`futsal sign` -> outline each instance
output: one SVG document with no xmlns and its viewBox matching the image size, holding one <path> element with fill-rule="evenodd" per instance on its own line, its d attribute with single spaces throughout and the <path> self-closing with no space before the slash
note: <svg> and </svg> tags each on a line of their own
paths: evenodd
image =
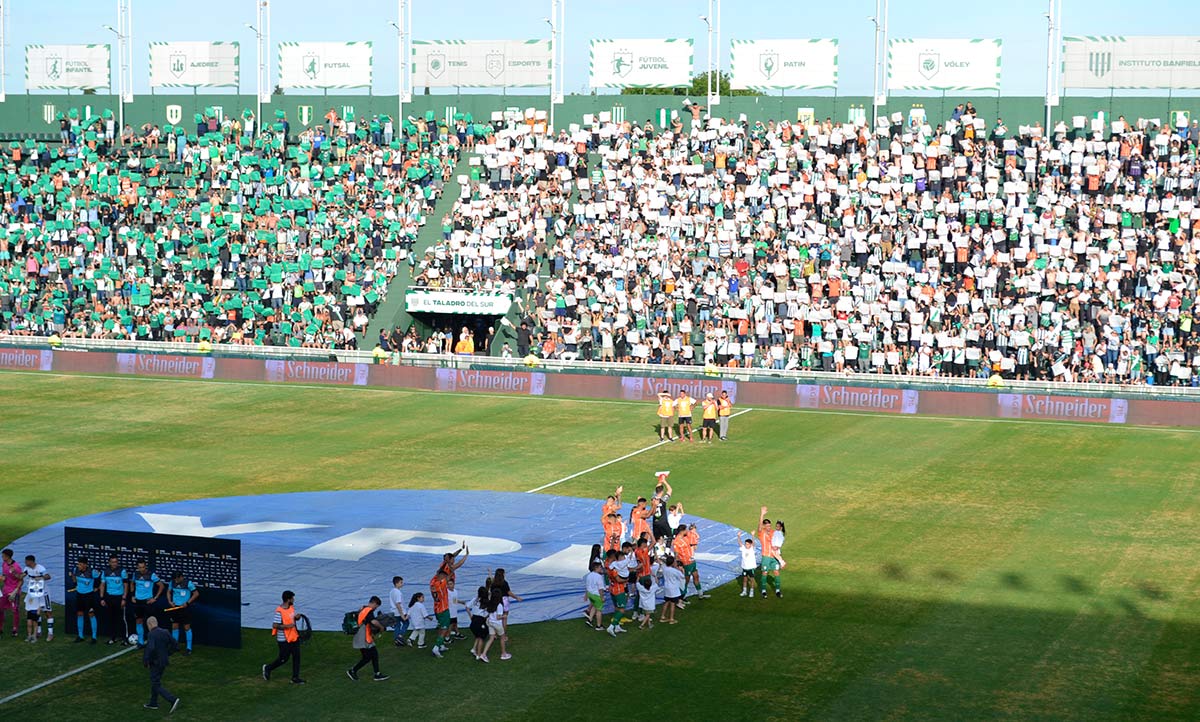
<svg viewBox="0 0 1200 722">
<path fill-rule="evenodd" d="M 361 42 L 284 42 L 279 44 L 278 84 L 284 88 L 371 88 L 373 59 L 371 41 Z"/>
<path fill-rule="evenodd" d="M 527 600 L 511 606 L 513 623 L 575 618 L 584 607 L 582 579 L 587 570 L 591 545 L 601 540 L 600 500 L 533 494 L 436 490 L 375 490 L 281 494 L 180 501 L 95 514 L 46 527 L 10 544 L 21 554 L 34 554 L 56 576 L 75 561 L 64 556 L 64 526 L 193 537 L 204 540 L 240 540 L 242 624 L 267 629 L 283 589 L 295 590 L 297 609 L 308 616 L 316 629 L 339 630 L 343 614 L 364 604 L 371 595 L 387 597 L 393 576 L 404 576 L 406 595 L 427 589 L 444 555 L 466 544 L 471 555 L 457 574 L 457 585 L 464 600 L 484 582 L 488 569 L 504 568 L 511 588 Z M 738 570 L 736 528 L 688 515 L 683 522 L 697 524 L 700 541 L 695 557 L 706 589 L 730 581 Z M 652 491 L 653 479 L 645 479 L 644 492 Z M 98 548 L 88 557 L 107 557 Z M 155 548 L 171 550 L 172 546 L 160 544 Z"/>
<path fill-rule="evenodd" d="M 445 40 L 423 41 L 413 41 L 412 53 L 413 85 L 417 87 L 536 87 L 549 86 L 551 77 L 551 49 L 549 40 L 507 40 L 489 41 Z"/>
<path fill-rule="evenodd" d="M 788 40 L 731 40 L 730 85 L 733 89 L 770 90 L 836 88 L 838 68 L 838 41 L 834 39 L 792 39 Z"/>
<path fill-rule="evenodd" d="M 690 85 L 693 66 L 693 41 L 689 39 L 631 39 L 625 40 L 593 39 L 590 48 L 590 85 L 594 88 L 606 87 L 625 88 L 678 87 Z"/>
<path fill-rule="evenodd" d="M 895 39 L 888 42 L 888 90 L 999 90 L 1001 67 L 1001 39 Z"/>
<path fill-rule="evenodd" d="M 149 47 L 149 74 L 151 87 L 238 87 L 240 70 L 240 47 L 238 42 L 150 42 Z"/>
<path fill-rule="evenodd" d="M 1063 87 L 1105 89 L 1200 89 L 1200 36 L 1089 36 L 1089 37 L 1063 37 L 1063 70 L 1062 83 Z"/>
<path fill-rule="evenodd" d="M 48 89 L 93 89 L 110 87 L 110 69 L 111 63 L 110 46 L 102 44 L 83 45 L 26 45 L 25 86 L 27 90 Z"/>
</svg>

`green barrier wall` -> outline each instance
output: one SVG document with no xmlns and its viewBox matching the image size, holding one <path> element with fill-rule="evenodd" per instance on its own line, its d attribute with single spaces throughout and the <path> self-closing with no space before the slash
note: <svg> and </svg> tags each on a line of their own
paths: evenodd
<svg viewBox="0 0 1200 722">
<path fill-rule="evenodd" d="M 115 95 L 10 95 L 0 106 L 0 134 L 57 132 L 56 114 L 76 107 L 83 114 L 99 115 L 106 108 L 117 112 Z M 744 113 L 750 121 L 776 119 L 796 120 L 799 109 L 811 109 L 818 118 L 832 117 L 839 122 L 849 120 L 852 113 L 870 113 L 869 96 L 766 96 L 725 98 L 715 112 L 728 119 Z M 973 94 L 938 96 L 893 96 L 884 110 L 907 113 L 913 108 L 924 108 L 930 121 L 945 119 L 959 101 L 972 100 L 989 124 L 1000 116 L 1014 133 L 1019 124 L 1031 124 L 1044 119 L 1044 105 L 1041 97 L 1001 97 Z M 135 126 L 148 122 L 161 125 L 176 122 L 193 131 L 195 114 L 213 106 L 229 114 L 256 107 L 254 95 L 195 95 L 140 95 L 125 106 L 126 122 Z M 396 114 L 397 96 L 375 95 L 273 95 L 272 102 L 263 106 L 265 117 L 274 119 L 276 110 L 284 110 L 294 131 L 321 121 L 328 108 L 336 108 L 340 115 Z M 1114 118 L 1158 118 L 1165 122 L 1173 111 L 1185 111 L 1200 120 L 1200 97 L 1066 97 L 1054 113 L 1055 120 L 1086 116 L 1102 111 Z M 585 113 L 613 112 L 616 118 L 639 122 L 658 121 L 661 109 L 679 110 L 683 96 L 594 95 L 571 95 L 555 109 L 558 126 L 581 121 Z M 492 111 L 505 109 L 548 108 L 546 96 L 471 95 L 422 95 L 405 104 L 404 115 L 423 115 L 430 110 L 438 120 L 453 116 L 454 112 L 471 113 L 475 119 L 489 119 Z"/>
</svg>

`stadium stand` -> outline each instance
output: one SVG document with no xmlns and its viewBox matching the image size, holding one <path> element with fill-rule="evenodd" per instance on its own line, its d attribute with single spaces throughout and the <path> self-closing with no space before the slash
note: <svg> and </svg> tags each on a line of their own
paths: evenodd
<svg viewBox="0 0 1200 722">
<path fill-rule="evenodd" d="M 334 119 L 293 136 L 282 111 L 262 130 L 248 111 L 240 117 L 198 115 L 195 130 L 169 126 L 126 129 L 119 144 L 111 117 L 62 116 L 60 136 L 12 139 L 5 154 L 0 306 L 7 333 L 355 349 L 448 182 L 462 192 L 441 221 L 441 240 L 409 257 L 403 282 L 431 288 L 508 291 L 518 300 L 496 339 L 513 342 L 509 352 L 555 358 L 891 374 L 986 376 L 1087 382 L 1193 384 L 1200 354 L 1193 329 L 1196 294 L 1196 131 L 1122 118 L 1102 131 L 1059 126 L 1047 137 L 1037 125 L 1013 131 L 964 103 L 942 124 L 898 120 L 872 134 L 867 126 L 826 122 L 730 122 L 704 117 L 688 126 L 598 122 L 544 138 L 525 122 L 455 119 L 452 127 L 414 118 L 397 138 L 388 117 Z M 446 350 L 451 338 L 424 339 L 402 327 L 381 337 L 386 350 Z M 453 178 L 460 151 L 471 154 L 469 173 Z"/>
<path fill-rule="evenodd" d="M 84 123 L 73 110 L 62 118 L 58 142 L 32 138 L 11 141 L 5 154 L 3 228 L 0 243 L 0 307 L 6 332 L 17 335 L 56 332 L 65 337 L 168 340 L 336 348 L 357 348 L 356 335 L 385 296 L 402 255 L 429 214 L 458 155 L 458 138 L 440 136 L 421 119 L 407 124 L 403 138 L 394 138 L 390 118 L 344 119 L 292 135 L 282 112 L 260 133 L 249 110 L 240 118 L 197 115 L 195 132 L 178 126 L 127 128 L 118 144 L 110 112 Z"/>
<path fill-rule="evenodd" d="M 493 144 L 476 145 L 488 174 L 456 205 L 444 242 L 422 260 L 424 283 L 515 290 L 529 299 L 520 307 L 532 341 L 518 344 L 546 357 L 818 370 L 859 373 L 984 376 L 999 372 L 1010 378 L 1160 384 L 1191 384 L 1200 355 L 1193 330 L 1196 292 L 1196 131 L 1119 119 L 1113 133 L 1057 127 L 1049 138 L 1037 126 L 1012 131 L 999 118 L 989 124 L 966 102 L 942 125 L 897 122 L 873 135 L 866 127 L 830 123 L 725 123 L 713 118 L 686 131 L 678 119 L 669 130 L 633 123 L 602 124 L 543 143 L 520 127 L 498 131 Z M 572 175 L 583 195 L 560 212 Z M 597 175 L 579 171 L 588 150 L 600 160 Z"/>
</svg>

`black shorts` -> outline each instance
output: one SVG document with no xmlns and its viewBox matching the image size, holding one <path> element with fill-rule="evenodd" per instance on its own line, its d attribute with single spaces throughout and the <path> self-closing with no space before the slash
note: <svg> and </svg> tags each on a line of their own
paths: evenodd
<svg viewBox="0 0 1200 722">
<path fill-rule="evenodd" d="M 77 613 L 86 613 L 96 611 L 99 607 L 99 598 L 97 592 L 89 592 L 91 593 L 77 594 L 76 597 L 75 608 Z"/>
<path fill-rule="evenodd" d="M 748 569 L 743 568 L 741 576 L 744 578 L 755 578 L 758 572 L 758 568 Z"/>
<path fill-rule="evenodd" d="M 691 426 L 693 421 L 692 417 L 688 416 L 680 416 L 679 419 L 679 424 L 684 425 Z"/>
<path fill-rule="evenodd" d="M 26 610 L 26 619 L 32 621 L 38 621 L 40 618 L 40 612 L 37 610 Z"/>
<path fill-rule="evenodd" d="M 675 603 L 679 602 L 682 598 L 682 596 L 668 596 L 664 597 L 664 601 L 670 603 Z"/>
<path fill-rule="evenodd" d="M 191 611 L 190 607 L 184 607 L 184 608 L 172 611 L 169 614 L 172 624 L 182 626 L 191 624 Z"/>
<path fill-rule="evenodd" d="M 486 617 L 480 616 L 472 616 L 471 620 L 470 629 L 475 638 L 481 640 L 486 640 L 489 635 L 486 621 Z"/>
<path fill-rule="evenodd" d="M 717 428 L 717 419 L 704 418 L 703 421 L 703 428 L 709 429 L 713 429 Z"/>
<path fill-rule="evenodd" d="M 153 612 L 151 602 L 150 600 L 134 600 L 133 605 L 134 615 L 135 619 L 139 619 L 144 620 L 151 616 Z"/>
</svg>

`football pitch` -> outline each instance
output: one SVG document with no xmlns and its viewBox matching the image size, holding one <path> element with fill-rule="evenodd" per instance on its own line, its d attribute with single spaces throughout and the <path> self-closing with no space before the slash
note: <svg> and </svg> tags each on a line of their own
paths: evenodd
<svg viewBox="0 0 1200 722">
<path fill-rule="evenodd" d="M 581 619 L 513 626 L 510 662 L 477 664 L 459 642 L 442 661 L 415 650 L 380 647 L 385 683 L 350 682 L 342 671 L 358 658 L 347 635 L 320 632 L 303 648 L 305 687 L 290 687 L 283 668 L 266 684 L 258 668 L 276 654 L 268 631 L 244 629 L 242 650 L 199 648 L 193 657 L 173 657 L 165 684 L 184 700 L 176 718 L 270 720 L 420 717 L 432 719 L 607 719 L 632 714 L 691 719 L 1197 719 L 1200 714 L 1200 591 L 1195 560 L 1200 544 L 1200 433 L 1184 430 L 753 409 L 733 420 L 728 443 L 663 445 L 606 465 L 655 443 L 653 404 L 385 390 L 3 373 L 0 381 L 0 544 L 60 520 L 107 510 L 183 499 L 305 491 L 403 488 L 526 491 L 566 478 L 542 493 L 597 499 L 622 483 L 632 497 L 652 491 L 654 470 L 666 469 L 687 513 L 750 530 L 762 504 L 788 524 L 782 599 L 742 599 L 730 584 L 679 613 L 680 624 L 611 637 L 590 631 Z M 143 714 L 148 677 L 135 651 L 0 706 L 5 718 L 114 719 Z M 71 644 L 75 625 L 58 612 L 56 642 L 29 645 L 5 635 L 0 641 L 0 699 L 113 653 L 113 647 Z M 399 570 L 418 588 L 433 570 Z"/>
</svg>

